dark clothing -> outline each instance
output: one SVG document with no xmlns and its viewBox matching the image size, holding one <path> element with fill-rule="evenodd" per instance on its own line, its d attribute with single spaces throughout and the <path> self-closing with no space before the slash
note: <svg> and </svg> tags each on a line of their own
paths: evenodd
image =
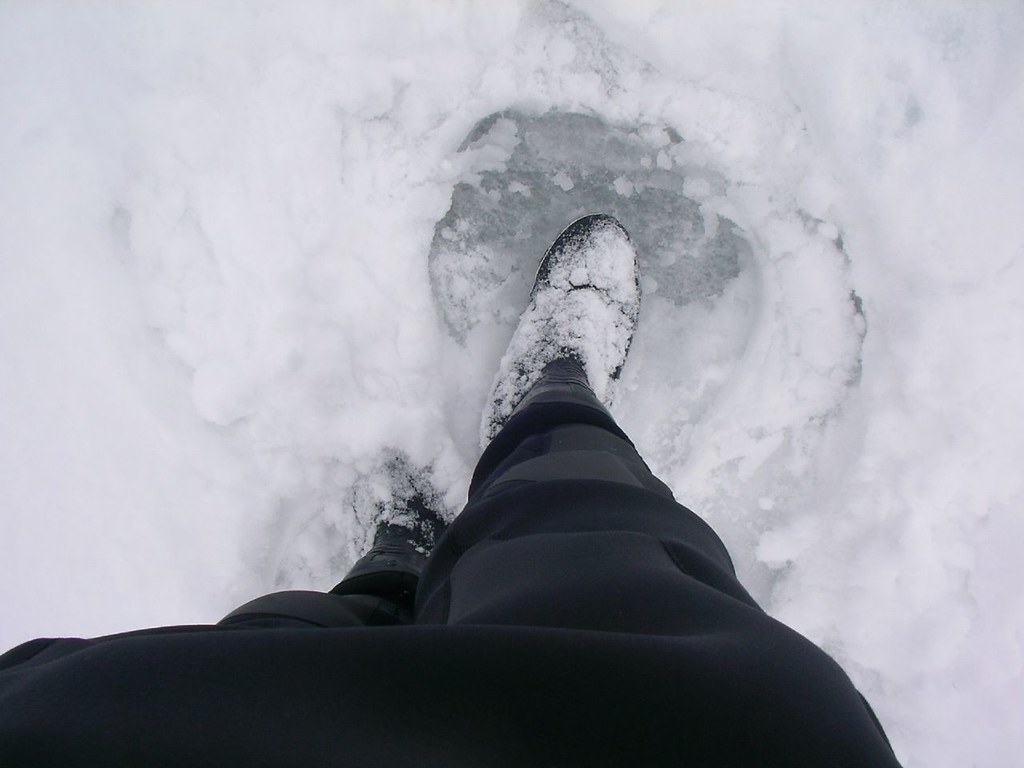
<svg viewBox="0 0 1024 768">
<path fill-rule="evenodd" d="M 667 488 L 650 473 L 610 416 L 583 398 L 536 398 L 518 411 L 481 457 L 467 506 L 439 542 L 420 581 L 413 625 L 321 628 L 301 618 L 267 615 L 216 626 L 162 628 L 90 640 L 35 640 L 0 657 L 0 766 L 89 765 L 213 765 L 494 766 L 898 766 L 879 725 L 842 670 L 823 651 L 765 614 L 738 583 L 725 547 L 705 522 L 675 502 Z"/>
</svg>

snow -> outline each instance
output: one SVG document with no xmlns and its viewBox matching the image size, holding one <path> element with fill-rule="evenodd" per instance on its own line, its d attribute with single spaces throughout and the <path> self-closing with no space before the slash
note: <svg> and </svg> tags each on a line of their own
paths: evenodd
<svg viewBox="0 0 1024 768">
<path fill-rule="evenodd" d="M 158 4 L 18 2 L 0 5 L 0 495 L 0 647 L 41 635 L 94 635 L 159 624 L 213 621 L 246 599 L 274 588 L 329 588 L 365 546 L 374 504 L 393 492 L 389 472 L 399 454 L 442 489 L 448 514 L 457 510 L 475 460 L 480 410 L 529 289 L 528 253 L 537 255 L 581 205 L 605 205 L 626 224 L 639 248 L 644 296 L 637 335 L 617 393 L 615 413 L 655 470 L 725 538 L 746 585 L 768 610 L 832 652 L 870 699 L 906 766 L 1012 766 L 1022 750 L 1024 598 L 1019 590 L 1024 422 L 1024 217 L 1023 10 L 1011 3 L 620 2 L 528 2 Z"/>
</svg>

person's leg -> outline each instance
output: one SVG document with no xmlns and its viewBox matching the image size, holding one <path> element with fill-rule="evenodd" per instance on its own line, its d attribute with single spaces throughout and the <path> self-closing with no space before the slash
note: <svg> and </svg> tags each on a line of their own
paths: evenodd
<svg viewBox="0 0 1024 768">
<path fill-rule="evenodd" d="M 671 632 L 683 630 L 679 611 L 667 608 L 673 598 L 691 600 L 695 582 L 713 589 L 757 612 L 758 608 L 739 584 L 723 543 L 701 519 L 675 501 L 670 490 L 653 475 L 603 404 L 625 361 L 639 314 L 640 296 L 637 255 L 625 230 L 611 216 L 593 215 L 575 221 L 558 236 L 541 261 L 531 298 L 504 355 L 481 426 L 488 443 L 473 475 L 468 503 L 430 559 L 418 594 L 417 621 L 510 623 Z"/>
<path fill-rule="evenodd" d="M 478 462 L 469 491 L 470 501 L 497 485 L 523 480 L 530 480 L 591 477 L 641 486 L 672 499 L 671 490 L 652 474 L 629 439 L 596 397 L 579 362 L 572 358 L 559 358 L 544 367 L 541 377 L 512 413 L 507 423 L 486 448 Z"/>
<path fill-rule="evenodd" d="M 301 626 L 326 627 L 365 627 L 410 624 L 413 619 L 413 602 L 420 573 L 431 549 L 444 524 L 437 512 L 430 508 L 422 496 L 417 494 L 401 503 L 403 523 L 381 521 L 376 527 L 373 546 L 355 564 L 338 584 L 327 593 L 312 591 L 287 591 L 268 594 L 252 600 L 229 613 L 219 624 L 224 625 L 270 628 Z"/>
<path fill-rule="evenodd" d="M 707 620 L 709 591 L 761 613 L 737 579 L 723 542 L 700 518 L 674 500 L 670 490 L 654 476 L 609 413 L 592 393 L 578 362 L 566 359 L 551 363 L 481 456 L 471 484 L 468 504 L 433 551 L 418 592 L 417 622 L 524 624 L 670 633 L 692 629 Z M 680 601 L 690 601 L 690 610 L 680 611 Z M 692 609 L 704 603 L 702 618 Z"/>
<path fill-rule="evenodd" d="M 790 764 L 820 763 L 820 755 L 873 754 L 870 764 L 895 764 L 879 723 L 840 667 L 826 654 L 797 633 L 765 614 L 740 584 L 723 542 L 700 518 L 675 501 L 669 489 L 653 475 L 593 391 L 607 393 L 627 351 L 638 304 L 625 232 L 607 217 L 589 217 L 570 226 L 545 255 L 531 301 L 505 355 L 483 423 L 489 443 L 475 471 L 467 504 L 432 552 L 417 592 L 416 621 L 484 633 L 505 625 L 527 648 L 569 638 L 580 653 L 565 655 L 564 663 L 572 666 L 595 648 L 615 643 L 638 679 L 656 685 L 677 673 L 693 693 L 688 718 L 702 740 L 729 721 L 754 756 L 768 744 Z M 637 661 L 651 653 L 650 664 Z"/>
</svg>

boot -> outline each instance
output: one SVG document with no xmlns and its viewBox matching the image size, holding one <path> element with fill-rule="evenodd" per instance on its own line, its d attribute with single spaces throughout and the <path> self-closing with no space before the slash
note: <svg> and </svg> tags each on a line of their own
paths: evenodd
<svg viewBox="0 0 1024 768">
<path fill-rule="evenodd" d="M 539 266 L 529 305 L 523 314 L 500 365 L 481 424 L 482 445 L 487 445 L 541 375 L 545 366 L 558 359 L 573 359 L 580 364 L 595 395 L 606 406 L 611 400 L 611 384 L 621 374 L 637 323 L 640 304 L 639 272 L 636 253 L 628 234 L 617 220 L 606 214 L 594 214 L 577 219 L 561 233 L 545 254 Z"/>
<path fill-rule="evenodd" d="M 422 496 L 417 495 L 405 502 L 401 522 L 383 521 L 377 524 L 372 548 L 356 562 L 342 581 L 330 591 L 334 594 L 343 595 L 358 594 L 389 598 L 401 606 L 411 608 L 420 574 L 436 541 L 444 531 L 446 524 L 440 516 L 426 505 Z"/>
</svg>

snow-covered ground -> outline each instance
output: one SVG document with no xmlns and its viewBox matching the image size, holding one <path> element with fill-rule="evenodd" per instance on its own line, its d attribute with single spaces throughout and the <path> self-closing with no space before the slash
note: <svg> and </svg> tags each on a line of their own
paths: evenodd
<svg viewBox="0 0 1024 768">
<path fill-rule="evenodd" d="M 375 501 L 388 497 L 390 459 L 402 453 L 459 507 L 478 449 L 479 412 L 530 282 L 530 255 L 577 211 L 611 207 L 642 246 L 644 308 L 614 410 L 655 470 L 724 536 L 745 582 L 767 609 L 832 652 L 871 700 L 906 766 L 1017 765 L 1024 747 L 1024 598 L 1022 592 L 1024 409 L 1024 9 L 1013 3 L 626 2 L 210 3 L 22 2 L 0 4 L 0 647 L 41 635 L 95 635 L 150 625 L 214 621 L 241 601 L 274 588 L 329 588 L 363 547 Z"/>
</svg>

